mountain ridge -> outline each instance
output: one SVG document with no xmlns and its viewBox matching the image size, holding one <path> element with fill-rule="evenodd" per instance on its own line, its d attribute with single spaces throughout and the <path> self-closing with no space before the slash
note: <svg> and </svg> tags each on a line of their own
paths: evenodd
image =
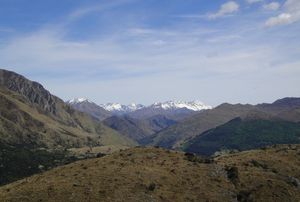
<svg viewBox="0 0 300 202">
<path fill-rule="evenodd" d="M 189 110 L 195 111 L 199 111 L 208 109 L 212 109 L 212 107 L 208 105 L 205 105 L 203 102 L 199 101 L 173 101 L 169 100 L 171 101 L 161 102 L 156 102 L 147 106 L 146 105 L 133 103 L 126 105 L 118 103 L 97 104 L 104 109 L 113 113 L 128 113 L 132 112 L 146 108 L 157 108 L 166 110 L 170 110 L 181 109 L 185 108 Z M 85 102 L 93 103 L 95 103 L 86 98 L 75 98 L 67 101 L 65 102 L 71 105 Z"/>
<path fill-rule="evenodd" d="M 169 148 L 180 148 L 183 143 L 208 130 L 224 124 L 229 121 L 235 118 L 240 117 L 245 117 L 253 119 L 261 119 L 274 118 L 283 120 L 299 122 L 300 120 L 300 98 L 293 97 L 295 98 L 284 98 L 277 100 L 270 104 L 266 103 L 254 105 L 246 104 L 234 104 L 224 103 L 210 110 L 207 110 L 188 117 L 184 120 L 157 133 L 155 137 L 151 140 L 149 140 L 148 144 L 161 146 Z"/>
<path fill-rule="evenodd" d="M 0 170 L 0 184 L 6 183 L 35 173 L 41 171 L 38 166 L 43 164 L 45 169 L 49 169 L 55 166 L 64 164 L 75 158 L 69 158 L 69 149 L 76 148 L 110 145 L 116 145 L 132 146 L 137 145 L 135 141 L 129 139 L 91 117 L 90 115 L 80 112 L 65 104 L 63 100 L 53 95 L 37 82 L 33 82 L 14 72 L 4 70 L 0 70 L 0 159 L 1 163 Z M 13 162 L 17 166 L 11 166 L 11 162 Z"/>
<path fill-rule="evenodd" d="M 69 105 L 73 108 L 77 110 L 88 114 L 100 121 L 101 121 L 111 116 L 112 116 L 112 114 L 111 112 L 106 110 L 95 103 L 87 99 L 83 98 L 76 98 L 78 99 L 73 99 L 66 102 Z"/>
</svg>

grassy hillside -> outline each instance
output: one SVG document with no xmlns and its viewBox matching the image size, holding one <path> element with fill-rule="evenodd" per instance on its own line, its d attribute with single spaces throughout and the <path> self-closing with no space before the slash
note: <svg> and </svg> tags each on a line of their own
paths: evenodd
<svg viewBox="0 0 300 202">
<path fill-rule="evenodd" d="M 269 117 L 276 117 L 285 120 L 293 122 L 300 122 L 300 98 L 284 98 L 274 102 L 270 104 L 248 105 L 236 104 L 234 105 L 225 103 L 211 110 L 207 110 L 203 112 L 201 112 L 174 125 L 161 131 L 147 141 L 151 145 L 156 145 L 168 148 L 180 148 L 187 140 L 191 139 L 204 132 L 208 130 L 224 124 L 229 121 L 235 118 L 240 117 L 246 116 L 250 114 L 255 118 L 254 116 L 258 116 L 257 119 Z"/>
<path fill-rule="evenodd" d="M 229 121 L 234 118 L 238 117 L 245 114 L 254 109 L 254 107 L 250 105 L 236 105 L 224 104 L 211 110 L 207 110 L 199 113 L 162 131 L 156 134 L 153 139 L 149 141 L 149 145 L 156 145 L 167 148 L 179 148 L 186 140 L 196 136 L 201 133 L 205 131 L 215 127 L 223 124 Z"/>
<path fill-rule="evenodd" d="M 300 124 L 286 121 L 275 120 L 253 119 L 246 119 L 236 118 L 223 125 L 220 126 L 203 133 L 189 141 L 184 146 L 185 151 L 191 152 L 203 155 L 213 155 L 216 151 L 227 150 L 246 150 L 253 149 L 269 145 L 278 144 L 287 144 L 300 143 Z"/>
<path fill-rule="evenodd" d="M 103 123 L 107 126 L 112 128 L 127 137 L 136 141 L 141 144 L 143 144 L 143 141 L 150 136 L 163 129 L 176 123 L 176 121 L 168 119 L 168 118 L 162 115 L 158 115 L 145 119 L 136 119 L 129 116 L 113 116 L 104 120 Z"/>
<path fill-rule="evenodd" d="M 105 125 L 114 129 L 125 136 L 134 140 L 138 141 L 143 138 L 154 133 L 154 131 L 150 128 L 149 123 L 145 120 L 141 120 L 132 118 L 128 116 L 112 116 L 112 117 L 105 119 L 103 122 Z"/>
<path fill-rule="evenodd" d="M 0 134 L 0 139 L 2 142 L 6 142 L 10 144 L 18 144 L 31 145 L 37 147 L 55 148 L 60 147 L 70 148 L 72 147 L 93 146 L 97 146 L 111 144 L 122 144 L 129 145 L 134 143 L 116 132 L 100 123 L 95 122 L 89 117 L 87 115 L 75 112 L 78 114 L 72 118 L 81 124 L 77 125 L 68 124 L 62 121 L 59 121 L 44 113 L 39 111 L 39 109 L 32 106 L 23 96 L 8 90 L 0 88 Z"/>
<path fill-rule="evenodd" d="M 223 201 L 300 201 L 299 185 L 300 171 L 300 148 L 298 144 L 289 146 L 277 146 L 261 150 L 249 151 L 220 157 L 213 159 L 205 159 L 184 153 L 154 148 L 134 148 L 114 153 L 101 158 L 80 161 L 39 174 L 23 180 L 4 186 L 0 188 L 0 201 L 117 201 Z"/>
<path fill-rule="evenodd" d="M 31 81 L 22 76 L 10 71 L 0 70 L 0 155 L 3 161 L 0 161 L 0 168 L 3 169 L 0 173 L 0 184 L 29 175 L 36 172 L 36 165 L 40 163 L 47 165 L 47 160 L 51 166 L 57 165 L 52 161 L 57 160 L 63 163 L 68 161 L 67 156 L 65 160 L 57 158 L 56 150 L 62 151 L 73 148 L 89 147 L 111 145 L 122 146 L 133 146 L 137 144 L 134 141 L 121 135 L 116 131 L 95 120 L 88 115 L 77 111 L 65 104 L 62 100 L 51 94 L 39 84 Z M 18 154 L 21 157 L 24 151 L 25 158 L 18 158 Z M 47 151 L 46 153 L 38 151 Z M 62 155 L 66 155 L 64 151 Z M 14 166 L 11 166 L 12 161 Z"/>
</svg>

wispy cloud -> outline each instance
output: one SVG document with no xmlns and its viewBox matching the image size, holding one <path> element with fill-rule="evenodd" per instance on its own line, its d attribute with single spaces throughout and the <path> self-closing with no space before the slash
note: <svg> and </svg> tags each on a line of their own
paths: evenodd
<svg viewBox="0 0 300 202">
<path fill-rule="evenodd" d="M 234 1 L 229 1 L 226 3 L 222 4 L 218 12 L 210 14 L 208 14 L 208 18 L 213 19 L 217 18 L 230 14 L 237 12 L 239 9 L 239 4 L 238 4 Z"/>
<path fill-rule="evenodd" d="M 252 4 L 262 2 L 265 0 L 246 0 L 247 3 Z"/>
<path fill-rule="evenodd" d="M 96 5 L 75 10 L 66 15 L 60 26 L 52 26 L 52 22 L 28 33 L 14 36 L 0 45 L 0 55 L 1 67 L 15 70 L 43 83 L 53 92 L 65 99 L 75 97 L 86 96 L 98 102 L 141 102 L 145 104 L 159 100 L 174 99 L 200 99 L 213 105 L 226 101 L 236 102 L 251 101 L 255 102 L 273 100 L 287 93 L 283 87 L 300 85 L 297 71 L 299 49 L 295 40 L 299 29 L 289 27 L 282 32 L 274 32 L 261 26 L 262 21 L 256 21 L 256 16 L 244 15 L 240 18 L 231 18 L 223 22 L 207 20 L 203 20 L 196 15 L 185 16 L 178 18 L 170 17 L 168 23 L 157 26 L 158 21 L 152 22 L 140 20 L 142 13 L 134 14 L 130 13 L 130 23 L 107 30 L 107 34 L 95 34 L 91 37 L 77 38 L 69 37 L 74 31 L 73 23 L 77 20 L 89 17 L 91 13 L 98 12 L 108 13 L 117 6 L 129 1 L 119 1 L 120 4 L 112 4 L 108 3 L 103 7 Z M 230 1 L 220 7 L 219 11 L 213 14 L 215 18 L 229 15 L 239 10 L 239 6 Z M 289 92 L 298 92 L 298 88 L 289 88 Z M 287 5 L 283 5 L 282 12 L 288 12 Z M 107 22 L 118 25 L 119 19 Z M 288 79 L 283 83 L 282 71 Z M 281 89 L 272 94 L 274 88 Z M 263 12 L 270 16 L 273 12 Z M 111 20 L 109 13 L 105 18 Z M 165 19 L 160 18 L 159 23 Z M 260 20 L 264 17 L 259 15 Z"/>
<path fill-rule="evenodd" d="M 280 3 L 278 2 L 270 2 L 272 3 L 264 4 L 263 7 L 266 11 L 267 10 L 275 11 L 279 9 L 280 7 Z"/>
<path fill-rule="evenodd" d="M 283 12 L 277 16 L 269 18 L 265 23 L 266 26 L 270 27 L 278 25 L 285 25 L 294 23 L 300 21 L 300 1 L 298 0 L 288 0 L 284 3 L 283 8 Z"/>
</svg>

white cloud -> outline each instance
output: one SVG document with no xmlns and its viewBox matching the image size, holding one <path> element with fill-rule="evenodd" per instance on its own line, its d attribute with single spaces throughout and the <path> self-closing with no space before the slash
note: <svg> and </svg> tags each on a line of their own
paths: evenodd
<svg viewBox="0 0 300 202">
<path fill-rule="evenodd" d="M 211 14 L 208 15 L 208 18 L 213 19 L 224 16 L 230 14 L 231 14 L 238 11 L 239 9 L 239 4 L 237 4 L 237 3 L 233 1 L 229 1 L 229 2 L 222 4 L 218 12 Z"/>
<path fill-rule="evenodd" d="M 279 15 L 278 16 L 269 18 L 266 22 L 266 26 L 271 27 L 277 25 L 281 25 L 288 24 L 292 23 L 292 18 L 291 14 L 287 13 L 283 13 Z"/>
<path fill-rule="evenodd" d="M 265 25 L 269 27 L 270 27 L 278 25 L 284 25 L 294 23 L 298 21 L 300 21 L 300 1 L 298 0 L 287 0 L 283 6 L 283 12 L 277 16 L 269 18 L 266 22 Z"/>
<path fill-rule="evenodd" d="M 263 7 L 265 10 L 269 10 L 274 11 L 278 10 L 280 8 L 280 4 L 277 2 L 272 2 L 268 4 L 264 4 Z"/>
<path fill-rule="evenodd" d="M 246 0 L 247 2 L 247 3 L 251 4 L 261 2 L 263 2 L 263 0 Z"/>
<path fill-rule="evenodd" d="M 112 8 L 120 6 L 124 4 L 130 3 L 136 1 L 134 0 L 119 0 L 115 1 L 107 1 L 107 2 L 91 6 L 83 7 L 80 8 L 75 10 L 68 15 L 68 17 L 67 22 L 71 22 L 78 19 L 83 17 L 91 13 L 97 12 L 101 12 Z"/>
<path fill-rule="evenodd" d="M 0 44 L 0 66 L 9 68 L 25 75 L 34 80 L 40 81 L 53 92 L 65 99 L 84 96 L 90 98 L 99 103 L 112 102 L 141 102 L 146 104 L 155 101 L 171 99 L 207 99 L 208 104 L 218 104 L 223 101 L 239 102 L 244 101 L 252 101 L 257 102 L 258 97 L 263 101 L 288 95 L 298 95 L 300 82 L 296 70 L 299 59 L 294 57 L 295 64 L 276 65 L 277 69 L 287 70 L 284 78 L 279 72 L 275 76 L 274 69 L 270 64 L 277 64 L 279 59 L 283 63 L 290 60 L 291 55 L 298 55 L 295 49 L 297 43 L 290 44 L 291 48 L 287 48 L 288 43 L 282 38 L 274 38 L 270 30 L 254 28 L 252 23 L 245 25 L 238 26 L 231 22 L 221 27 L 191 26 L 184 26 L 180 24 L 171 28 L 167 27 L 162 28 L 148 27 L 142 24 L 135 24 L 136 28 L 125 26 L 123 31 L 111 31 L 109 35 L 102 35 L 77 41 L 68 37 L 68 27 L 58 26 L 55 31 L 52 27 L 44 26 L 42 31 L 32 32 L 27 35 L 19 36 Z M 74 21 L 89 14 L 87 10 L 73 13 Z M 225 15 L 235 11 L 223 5 L 220 10 L 218 16 Z M 283 47 L 275 47 L 277 43 L 282 43 Z M 288 67 L 294 69 L 293 73 L 289 73 Z M 202 90 L 195 92 L 195 86 Z M 297 33 L 290 32 L 293 36 Z"/>
</svg>

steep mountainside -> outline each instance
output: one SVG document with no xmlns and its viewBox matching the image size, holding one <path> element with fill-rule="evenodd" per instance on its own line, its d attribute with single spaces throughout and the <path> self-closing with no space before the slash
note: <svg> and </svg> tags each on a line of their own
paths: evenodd
<svg viewBox="0 0 300 202">
<path fill-rule="evenodd" d="M 0 70 L 0 161 L 9 163 L 7 164 L 1 163 L 0 179 L 7 176 L 19 176 L 20 173 L 24 173 L 23 177 L 37 169 L 31 166 L 48 161 L 55 162 L 56 158 L 55 151 L 59 150 L 64 153 L 60 155 L 65 155 L 66 149 L 75 147 L 76 148 L 90 146 L 115 145 L 133 145 L 136 143 L 121 135 L 114 130 L 94 120 L 88 115 L 77 111 L 73 109 L 57 97 L 52 95 L 39 84 L 31 81 L 22 76 L 10 71 Z M 41 157 L 37 156 L 40 150 L 46 151 L 43 159 L 37 160 Z M 20 158 L 15 154 L 23 153 L 26 158 Z M 9 162 L 14 162 L 15 167 L 11 167 Z M 4 179 L 0 184 L 5 183 Z"/>
<path fill-rule="evenodd" d="M 153 132 L 146 121 L 142 120 L 135 119 L 127 116 L 113 116 L 109 118 L 104 120 L 103 123 L 109 127 L 110 127 L 114 129 L 127 137 L 137 141 L 137 142 L 142 139 L 148 136 L 149 135 L 153 134 Z"/>
<path fill-rule="evenodd" d="M 153 137 L 148 143 L 161 146 L 168 148 L 177 148 L 185 142 L 191 139 L 196 136 L 201 134 L 206 131 L 221 125 L 237 117 L 252 116 L 252 119 L 264 119 L 267 117 L 276 117 L 279 119 L 287 121 L 298 122 L 300 121 L 300 115 L 299 111 L 300 107 L 300 98 L 283 98 L 285 99 L 278 100 L 271 104 L 247 105 L 243 105 L 239 104 L 235 105 L 227 104 L 223 104 L 211 110 L 207 110 L 191 117 L 183 121 L 160 132 Z"/>
<path fill-rule="evenodd" d="M 113 116 L 104 120 L 103 123 L 108 126 L 114 129 L 125 136 L 134 140 L 140 143 L 142 143 L 143 139 L 144 139 L 157 132 L 163 129 L 176 123 L 175 121 L 167 119 L 166 117 L 159 115 L 145 119 L 136 119 L 129 116 Z"/>
<path fill-rule="evenodd" d="M 4 70 L 0 70 L 0 101 L 2 102 L 0 106 L 1 114 L 1 141 L 6 141 L 12 144 L 17 143 L 22 144 L 30 143 L 30 144 L 49 148 L 62 146 L 65 147 L 79 147 L 85 145 L 100 145 L 105 144 L 124 143 L 126 144 L 130 142 L 121 136 L 115 131 L 102 124 L 95 121 L 89 116 L 73 109 L 57 97 L 52 95 L 46 90 L 39 83 L 30 81 L 24 77 L 13 72 Z"/>
<path fill-rule="evenodd" d="M 147 107 L 127 114 L 130 116 L 137 119 L 147 119 L 154 116 L 161 115 L 162 115 L 168 118 L 169 119 L 176 121 L 179 121 L 184 119 L 198 112 L 186 109 L 163 109 L 159 108 L 157 109 L 153 108 L 149 108 Z"/>
<path fill-rule="evenodd" d="M 254 109 L 254 106 L 248 105 L 239 105 L 223 104 L 213 109 L 204 111 L 197 114 L 162 131 L 155 135 L 153 139 L 149 141 L 150 144 L 164 147 L 169 148 L 174 148 L 178 147 L 185 141 L 190 138 L 194 137 L 199 134 L 205 131 L 227 122 L 234 118 L 242 115 Z"/>
<path fill-rule="evenodd" d="M 102 201 L 219 201 L 225 202 L 238 201 L 256 201 L 260 202 L 271 201 L 300 201 L 300 195 L 300 161 L 299 157 L 300 151 L 299 144 L 289 146 L 276 146 L 262 150 L 256 150 L 222 156 L 212 159 L 205 159 L 184 153 L 154 148 L 135 148 L 119 152 L 100 158 L 80 161 L 10 184 L 0 188 L 0 201 Z"/>
<path fill-rule="evenodd" d="M 82 98 L 78 98 L 76 99 L 75 99 L 67 101 L 67 103 L 75 109 L 82 112 L 89 114 L 96 119 L 101 121 L 107 118 L 112 116 L 111 112 L 108 111 L 103 108 L 92 102 L 87 99 Z"/>
<path fill-rule="evenodd" d="M 156 115 L 151 117 L 146 119 L 146 120 L 149 124 L 151 129 L 156 133 L 164 129 L 177 123 L 177 121 L 170 119 L 163 115 Z"/>
<path fill-rule="evenodd" d="M 273 113 L 271 112 L 276 113 L 287 110 L 287 109 L 291 109 L 298 108 L 300 107 L 300 98 L 290 97 L 286 97 L 288 98 L 284 98 L 277 100 L 271 104 L 260 104 L 256 106 L 261 109 Z"/>
<path fill-rule="evenodd" d="M 300 144 L 300 123 L 296 123 L 285 121 L 273 119 L 259 119 L 255 118 L 245 118 L 247 119 L 236 118 L 230 121 L 223 125 L 217 127 L 201 134 L 189 141 L 184 145 L 184 150 L 186 151 L 203 155 L 211 155 L 218 151 L 225 150 L 246 150 L 258 148 L 269 145 L 280 144 Z"/>
</svg>

